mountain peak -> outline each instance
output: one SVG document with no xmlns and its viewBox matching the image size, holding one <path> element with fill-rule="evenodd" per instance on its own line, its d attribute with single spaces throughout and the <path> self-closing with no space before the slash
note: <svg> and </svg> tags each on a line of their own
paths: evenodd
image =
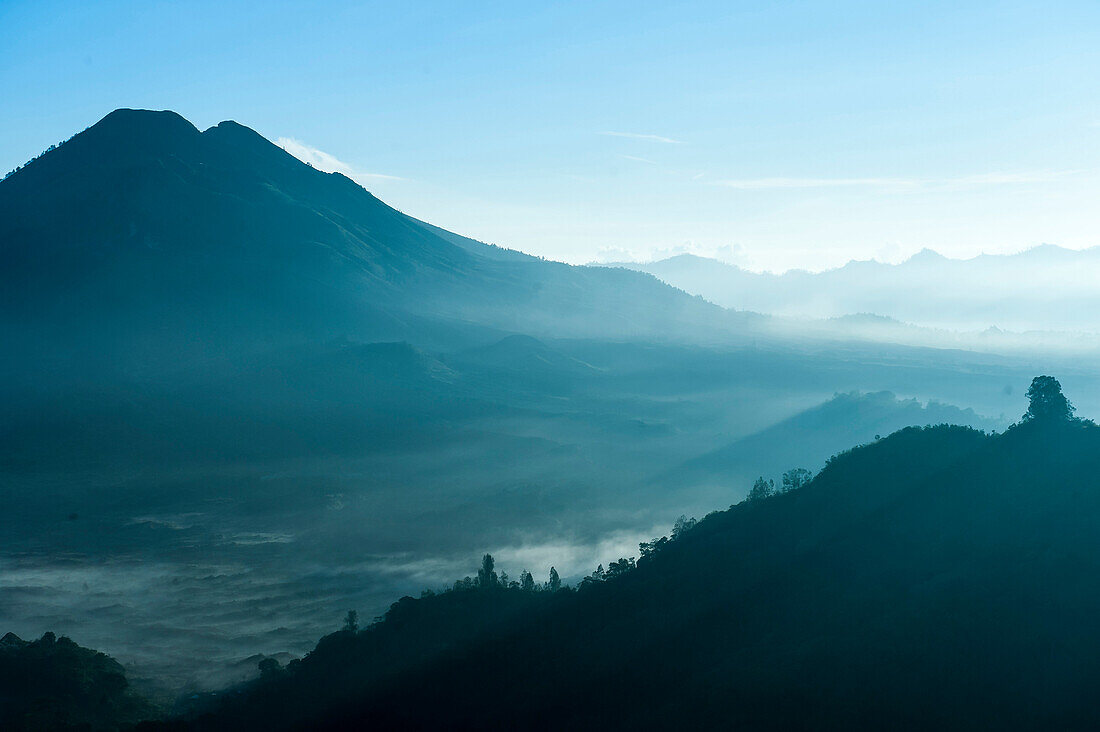
<svg viewBox="0 0 1100 732">
<path fill-rule="evenodd" d="M 113 138 L 113 142 L 130 147 L 152 142 L 162 143 L 166 140 L 192 138 L 200 133 L 195 126 L 176 112 L 165 110 L 159 111 L 138 109 L 120 108 L 108 114 L 78 137 Z"/>
<path fill-rule="evenodd" d="M 144 126 L 157 125 L 167 127 L 175 127 L 182 130 L 199 131 L 189 121 L 177 112 L 170 110 L 155 110 L 132 108 L 117 108 L 103 117 L 94 127 L 117 125 Z"/>
<path fill-rule="evenodd" d="M 193 149 L 201 137 L 197 128 L 177 113 L 170 111 L 157 111 L 121 108 L 113 111 L 88 128 L 24 166 L 22 171 L 24 180 L 28 176 L 43 185 L 54 185 L 49 182 L 56 175 L 79 171 L 88 172 L 108 166 L 130 165 L 141 159 L 162 157 L 166 152 L 177 154 Z"/>
<path fill-rule="evenodd" d="M 232 120 L 225 120 L 201 133 L 206 136 L 211 136 L 224 139 L 238 145 L 247 144 L 254 145 L 261 144 L 267 148 L 279 148 L 251 128 Z"/>
<path fill-rule="evenodd" d="M 75 174 L 79 177 L 87 176 L 89 180 L 100 179 L 100 183 L 89 183 L 89 187 L 98 191 L 102 183 L 103 171 L 139 165 L 144 161 L 163 158 L 166 154 L 185 156 L 196 148 L 201 136 L 197 128 L 176 112 L 120 108 L 109 113 L 97 122 L 63 143 L 34 158 L 11 177 L 16 186 L 25 186 L 31 189 L 56 187 L 60 178 Z"/>
<path fill-rule="evenodd" d="M 923 248 L 908 259 L 906 263 L 918 264 L 922 264 L 926 263 L 930 264 L 943 262 L 947 259 L 945 256 L 929 248 Z"/>
</svg>

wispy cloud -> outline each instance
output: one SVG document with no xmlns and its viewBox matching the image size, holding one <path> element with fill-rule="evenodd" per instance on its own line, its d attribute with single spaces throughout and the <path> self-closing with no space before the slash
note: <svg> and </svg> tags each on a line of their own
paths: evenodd
<svg viewBox="0 0 1100 732">
<path fill-rule="evenodd" d="M 644 158 L 630 155 L 620 154 L 619 157 L 628 160 L 632 161 L 639 162 L 651 165 L 657 165 L 654 161 Z"/>
<path fill-rule="evenodd" d="M 276 140 L 277 145 L 293 156 L 325 172 L 333 172 L 340 173 L 360 183 L 372 180 L 393 180 L 398 181 L 407 179 L 398 176 L 362 171 L 326 152 L 293 138 L 287 137 L 281 137 Z"/>
<path fill-rule="evenodd" d="M 861 178 L 812 178 L 778 177 L 716 180 L 712 184 L 726 187 L 745 190 L 793 189 L 848 187 L 865 187 L 902 189 L 933 188 L 957 188 L 1050 182 L 1064 178 L 1078 171 L 1038 171 L 1021 173 L 995 172 L 954 177 L 936 178 L 867 177 Z"/>
<path fill-rule="evenodd" d="M 627 138 L 669 144 L 683 144 L 682 141 L 663 136 L 650 134 L 644 134 L 625 132 L 606 131 L 598 133 L 602 135 Z"/>
</svg>

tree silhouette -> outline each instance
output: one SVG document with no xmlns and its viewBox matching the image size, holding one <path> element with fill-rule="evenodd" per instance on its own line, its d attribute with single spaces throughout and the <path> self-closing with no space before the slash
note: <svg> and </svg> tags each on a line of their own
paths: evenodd
<svg viewBox="0 0 1100 732">
<path fill-rule="evenodd" d="M 649 557 L 668 546 L 670 539 L 666 536 L 652 539 L 652 541 L 646 542 L 640 542 L 639 547 L 640 553 L 643 558 Z"/>
<path fill-rule="evenodd" d="M 775 494 L 775 485 L 774 480 L 767 480 L 760 476 L 755 482 L 752 488 L 747 495 L 747 501 L 758 501 L 769 497 Z"/>
<path fill-rule="evenodd" d="M 498 578 L 494 569 L 495 563 L 491 554 L 486 553 L 483 558 L 482 566 L 478 571 L 478 587 L 485 589 L 498 586 Z"/>
<path fill-rule="evenodd" d="M 261 678 L 268 679 L 279 674 L 279 672 L 283 670 L 278 660 L 273 658 L 264 658 L 258 662 L 258 668 Z"/>
<path fill-rule="evenodd" d="M 784 473 L 782 477 L 782 485 L 781 492 L 786 493 L 800 488 L 809 483 L 812 478 L 812 473 L 808 470 L 804 468 L 795 468 Z"/>
<path fill-rule="evenodd" d="M 1028 409 L 1024 416 L 1024 421 L 1048 422 L 1065 421 L 1073 419 L 1074 408 L 1062 392 L 1061 386 L 1057 379 L 1043 374 L 1034 378 L 1027 392 L 1027 396 L 1030 401 Z"/>
<path fill-rule="evenodd" d="M 558 573 L 555 567 L 552 566 L 550 569 L 548 586 L 550 591 L 555 592 L 561 589 L 561 581 Z"/>
<path fill-rule="evenodd" d="M 349 610 L 345 617 L 344 626 L 344 630 L 353 633 L 358 631 L 358 614 L 356 610 Z"/>
<path fill-rule="evenodd" d="M 672 530 L 672 539 L 677 539 L 695 526 L 697 522 L 695 518 L 688 519 L 685 515 L 681 515 L 676 521 Z"/>
<path fill-rule="evenodd" d="M 636 564 L 634 558 L 621 558 L 617 561 L 609 563 L 605 576 L 608 580 L 625 574 L 635 568 Z"/>
</svg>

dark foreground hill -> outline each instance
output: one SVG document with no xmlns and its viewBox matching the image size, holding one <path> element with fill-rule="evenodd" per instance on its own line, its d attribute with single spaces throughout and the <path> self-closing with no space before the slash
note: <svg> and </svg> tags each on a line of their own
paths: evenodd
<svg viewBox="0 0 1100 732">
<path fill-rule="evenodd" d="M 963 427 L 910 428 L 834 458 L 811 483 L 795 491 L 730 507 L 654 549 L 648 546 L 634 569 L 603 575 L 573 591 L 535 592 L 495 587 L 465 589 L 396 604 L 384 621 L 358 634 L 346 631 L 326 638 L 312 655 L 286 669 L 269 668 L 261 682 L 223 698 L 220 709 L 188 723 L 199 728 L 332 728 L 631 729 L 736 727 L 750 729 L 888 728 L 1093 728 L 1100 720 L 1093 693 L 1100 666 L 1100 430 L 1090 422 L 1037 418 L 994 436 Z"/>
<path fill-rule="evenodd" d="M 0 641 L 0 730 L 90 730 L 113 729 L 147 719 L 155 712 L 149 703 L 131 691 L 122 666 L 109 656 L 78 645 L 69 638 L 48 633 L 34 641 L 25 641 L 8 632 Z"/>
</svg>

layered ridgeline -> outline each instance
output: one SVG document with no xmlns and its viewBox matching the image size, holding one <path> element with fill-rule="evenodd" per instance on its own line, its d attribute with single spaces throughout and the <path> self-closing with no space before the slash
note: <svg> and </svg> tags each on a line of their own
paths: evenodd
<svg viewBox="0 0 1100 732">
<path fill-rule="evenodd" d="M 829 457 L 851 446 L 867 443 L 906 427 L 940 424 L 952 424 L 980 429 L 1003 428 L 1006 424 L 977 415 L 973 411 L 931 401 L 926 404 L 914 399 L 899 399 L 890 392 L 838 394 L 825 403 L 799 413 L 757 432 L 687 461 L 660 476 L 659 481 L 665 485 L 688 486 L 711 486 L 721 490 L 733 483 L 747 483 L 756 475 L 775 476 L 793 465 L 817 471 Z"/>
<path fill-rule="evenodd" d="M 387 206 L 342 174 L 316 171 L 241 124 L 227 121 L 202 132 L 174 112 L 119 110 L 0 182 L 0 330 L 7 344 L 5 370 L 119 368 L 131 374 L 241 356 L 282 346 L 337 337 L 363 341 L 407 341 L 423 346 L 472 345 L 517 329 L 532 335 L 691 338 L 728 337 L 744 320 L 639 273 L 567 266 L 480 244 L 410 218 Z"/>
<path fill-rule="evenodd" d="M 983 255 L 966 260 L 950 259 L 927 249 L 896 265 L 871 261 L 852 261 L 845 266 L 816 273 L 794 270 L 782 274 L 758 273 L 713 259 L 688 254 L 648 263 L 616 263 L 609 265 L 649 273 L 670 284 L 722 306 L 772 314 L 814 318 L 831 318 L 870 313 L 922 326 L 965 331 L 984 331 L 988 343 L 1008 341 L 997 329 L 1016 331 L 1081 331 L 1100 334 L 1100 299 L 1093 284 L 1100 275 L 1100 247 L 1077 251 L 1046 245 L 1013 255 Z M 861 323 L 840 323 L 836 325 L 853 329 Z M 881 332 L 888 323 L 878 323 Z"/>
<path fill-rule="evenodd" d="M 526 574 L 515 584 L 498 577 L 488 556 L 476 578 L 458 582 L 452 591 L 397 602 L 380 621 L 361 631 L 351 615 L 345 629 L 323 639 L 309 656 L 286 667 L 265 661 L 262 679 L 193 710 L 186 725 L 201 729 L 356 728 L 602 729 L 743 727 L 748 728 L 1091 728 L 1100 722 L 1092 688 L 1100 663 L 1100 430 L 1094 423 L 1075 419 L 1055 380 L 1042 376 L 1031 385 L 1031 407 L 1022 421 L 998 436 L 955 425 L 907 429 L 834 457 L 811 481 L 785 493 L 760 492 L 751 499 L 678 528 L 672 538 L 644 544 L 641 559 L 625 559 L 595 573 L 575 590 L 536 584 Z"/>
<path fill-rule="evenodd" d="M 1092 728 L 1100 721 L 1092 696 L 1092 680 L 1100 669 L 1100 580 L 1100 427 L 1076 418 L 1054 378 L 1036 377 L 1028 394 L 1032 402 L 1022 421 L 1000 435 L 958 426 L 909 428 L 833 457 L 817 475 L 777 491 L 765 486 L 729 509 L 677 524 L 671 536 L 643 543 L 639 554 L 599 568 L 575 587 L 564 586 L 553 568 L 544 582 L 525 572 L 510 581 L 486 555 L 478 571 L 445 591 L 402 598 L 382 617 L 361 630 L 355 613 L 304 658 L 284 666 L 273 657 L 259 661 L 260 679 L 220 694 L 182 698 L 173 712 L 159 712 L 129 691 L 121 668 L 110 659 L 50 633 L 32 644 L 9 635 L 0 641 L 0 673 L 6 680 L 2 722 L 10 729 L 44 729 L 77 723 L 110 729 L 145 717 L 152 728 L 189 729 L 626 729 L 668 727 L 825 728 Z"/>
</svg>

